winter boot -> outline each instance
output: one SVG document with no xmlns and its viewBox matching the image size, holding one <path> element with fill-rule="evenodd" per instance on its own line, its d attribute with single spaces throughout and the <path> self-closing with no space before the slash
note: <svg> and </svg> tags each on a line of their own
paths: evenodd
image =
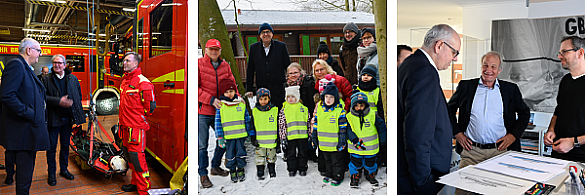
<svg viewBox="0 0 585 195">
<path fill-rule="evenodd" d="M 236 170 L 230 170 L 230 178 L 232 182 L 233 183 L 237 183 L 238 181 L 237 173 Z"/>
<path fill-rule="evenodd" d="M 296 171 L 290 171 L 289 174 L 290 177 L 294 177 L 296 175 Z"/>
<path fill-rule="evenodd" d="M 229 172 L 230 171 L 223 170 L 222 168 L 218 167 L 216 168 L 212 168 L 210 172 L 210 175 L 214 175 L 221 176 L 223 177 L 228 176 Z"/>
<path fill-rule="evenodd" d="M 338 181 L 333 179 L 329 180 L 331 181 L 331 185 L 334 186 L 338 186 L 344 181 L 342 180 Z"/>
<path fill-rule="evenodd" d="M 237 179 L 241 182 L 245 180 L 246 179 L 245 174 L 245 169 L 243 168 L 238 168 L 237 171 Z"/>
<path fill-rule="evenodd" d="M 378 182 L 375 178 L 376 174 L 375 170 L 373 173 L 369 173 L 369 171 L 365 170 L 364 170 L 365 177 L 367 181 L 368 181 L 374 186 L 378 186 Z"/>
<path fill-rule="evenodd" d="M 275 164 L 276 163 L 268 163 L 268 171 L 271 178 L 276 177 Z"/>
<path fill-rule="evenodd" d="M 325 176 L 323 179 L 324 184 L 325 183 L 329 183 L 332 179 L 328 177 Z"/>
<path fill-rule="evenodd" d="M 265 178 L 265 173 L 264 168 L 265 170 L 265 165 L 257 165 L 257 176 L 259 180 L 264 180 Z"/>
<path fill-rule="evenodd" d="M 200 177 L 201 181 L 201 184 L 203 188 L 208 188 L 213 186 L 212 182 L 210 181 L 208 176 L 206 175 Z"/>
<path fill-rule="evenodd" d="M 353 188 L 359 188 L 359 183 L 361 176 L 361 171 L 359 170 L 357 171 L 359 172 L 350 176 L 351 180 L 350 181 L 350 187 Z"/>
</svg>

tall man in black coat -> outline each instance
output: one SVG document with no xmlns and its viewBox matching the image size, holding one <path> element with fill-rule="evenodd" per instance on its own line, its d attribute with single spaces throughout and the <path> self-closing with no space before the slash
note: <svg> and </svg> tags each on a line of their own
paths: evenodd
<svg viewBox="0 0 585 195">
<path fill-rule="evenodd" d="M 261 39 L 261 41 L 250 45 L 249 52 L 250 50 L 247 69 L 246 96 L 253 97 L 255 91 L 254 84 L 254 79 L 255 77 L 256 88 L 266 88 L 270 90 L 272 94 L 272 98 L 271 100 L 277 107 L 282 108 L 282 104 L 284 101 L 284 94 L 285 96 L 283 85 L 286 80 L 286 69 L 291 63 L 288 51 L 287 46 L 284 42 L 272 40 L 274 31 L 268 23 L 263 23 L 260 27 L 258 32 Z"/>
<path fill-rule="evenodd" d="M 50 150 L 47 151 L 48 178 L 47 182 L 51 186 L 57 185 L 55 176 L 56 170 L 56 153 L 57 141 L 60 136 L 60 150 L 59 155 L 60 175 L 69 180 L 73 180 L 74 176 L 67 170 L 68 165 L 69 147 L 69 142 L 72 130 L 72 124 L 80 125 L 86 122 L 81 102 L 82 97 L 80 85 L 77 77 L 71 74 L 71 71 L 67 67 L 65 56 L 58 54 L 53 56 L 52 61 L 53 67 L 51 73 L 44 75 L 42 81 L 47 90 L 47 115 L 48 119 L 47 126 L 49 132 L 50 144 Z"/>
<path fill-rule="evenodd" d="M 17 164 L 16 177 L 16 194 L 29 194 L 35 164 L 36 152 L 49 149 L 49 141 L 45 115 L 45 107 L 46 91 L 43 85 L 33 70 L 32 65 L 38 62 L 38 58 L 42 55 L 42 51 L 38 42 L 30 38 L 25 38 L 20 42 L 19 49 L 19 56 L 9 61 L 6 65 L 3 74 L 3 78 L 4 82 L 0 86 L 0 102 L 2 105 L 2 112 L 0 122 L 0 144 L 6 149 L 6 153 L 7 174 L 5 183 L 10 184 L 13 182 L 14 168 L 14 164 Z"/>
<path fill-rule="evenodd" d="M 528 123 L 530 116 L 530 110 L 524 102 L 520 90 L 516 84 L 496 79 L 502 68 L 501 63 L 502 59 L 499 53 L 492 51 L 484 55 L 481 59 L 482 63 L 481 68 L 481 77 L 473 79 L 460 81 L 455 92 L 448 102 L 453 128 L 453 133 L 457 140 L 457 151 L 461 157 L 459 168 L 460 169 L 470 165 L 474 165 L 510 150 L 520 151 L 520 137 L 524 131 Z M 456 194 L 466 194 L 463 190 L 457 189 Z M 459 118 L 455 117 L 457 110 L 459 110 Z M 518 117 L 516 120 L 516 113 Z"/>
<path fill-rule="evenodd" d="M 450 122 L 447 104 L 442 90 L 438 71 L 447 69 L 452 61 L 456 61 L 461 42 L 457 32 L 447 25 L 441 24 L 432 27 L 425 36 L 423 46 L 412 55 L 406 59 L 398 69 L 398 129 L 397 133 L 398 165 L 398 194 L 436 194 L 444 186 L 434 182 L 441 176 L 448 173 L 450 167 L 452 129 Z"/>
</svg>

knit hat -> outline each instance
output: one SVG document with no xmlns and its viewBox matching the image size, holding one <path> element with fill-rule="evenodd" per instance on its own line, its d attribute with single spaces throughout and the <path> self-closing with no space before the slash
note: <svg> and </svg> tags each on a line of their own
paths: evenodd
<svg viewBox="0 0 585 195">
<path fill-rule="evenodd" d="M 358 36 L 360 35 L 360 31 L 358 27 L 355 23 L 351 22 L 349 22 L 344 26 L 343 31 L 344 33 L 346 30 L 350 30 L 355 32 Z"/>
<path fill-rule="evenodd" d="M 209 39 L 206 44 L 206 48 L 218 47 L 220 50 L 221 48 L 220 42 L 216 39 Z"/>
<path fill-rule="evenodd" d="M 329 74 L 327 74 L 324 78 L 319 80 L 319 87 L 318 89 L 320 94 L 323 91 L 325 86 L 329 83 L 332 83 L 336 80 Z"/>
<path fill-rule="evenodd" d="M 367 32 L 371 34 L 373 37 L 375 42 L 376 38 L 375 31 L 375 29 L 367 27 L 366 27 L 361 30 L 362 36 Z"/>
<path fill-rule="evenodd" d="M 325 96 L 326 95 L 330 95 L 334 96 L 335 101 L 334 101 L 333 105 L 335 105 L 339 103 L 339 93 L 338 89 L 335 85 L 334 83 L 328 83 L 325 87 L 322 93 L 321 94 L 321 98 L 323 101 L 324 104 Z"/>
<path fill-rule="evenodd" d="M 327 44 L 325 43 L 327 42 L 321 41 L 317 49 L 317 55 L 321 53 L 327 53 L 330 57 L 330 51 Z"/>
<path fill-rule="evenodd" d="M 261 88 L 257 90 L 256 95 L 258 100 L 263 96 L 268 96 L 270 100 L 271 97 L 270 92 L 268 89 L 264 88 Z"/>
<path fill-rule="evenodd" d="M 295 103 L 299 102 L 300 98 L 300 86 L 292 86 L 285 88 L 286 94 L 286 96 L 284 97 L 293 96 L 296 98 L 296 102 Z"/>
<path fill-rule="evenodd" d="M 219 89 L 220 94 L 218 95 L 223 95 L 226 91 L 232 89 L 237 91 L 237 87 L 235 82 L 233 80 L 229 79 L 225 78 L 227 79 L 223 79 L 219 82 L 220 84 Z"/>
<path fill-rule="evenodd" d="M 356 92 L 358 93 L 354 93 L 351 97 L 351 109 L 352 109 L 359 103 L 365 103 L 366 107 L 368 107 L 369 106 L 368 101 L 367 95 L 362 92 Z"/>
<path fill-rule="evenodd" d="M 377 80 L 377 76 L 378 72 L 375 66 L 371 65 L 366 65 L 361 71 L 360 76 L 365 75 L 363 74 L 368 74 L 373 77 L 373 79 Z"/>
<path fill-rule="evenodd" d="M 260 27 L 259 28 L 258 34 L 260 35 L 263 30 L 268 29 L 273 33 L 274 33 L 273 29 L 272 29 L 271 25 L 270 25 L 267 23 L 262 23 Z"/>
</svg>

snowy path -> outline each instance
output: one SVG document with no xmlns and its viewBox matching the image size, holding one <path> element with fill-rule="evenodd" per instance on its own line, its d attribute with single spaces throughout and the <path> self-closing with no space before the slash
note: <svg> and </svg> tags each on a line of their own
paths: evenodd
<svg viewBox="0 0 585 195">
<path fill-rule="evenodd" d="M 331 186 L 330 184 L 324 183 L 317 169 L 317 164 L 310 160 L 308 163 L 309 168 L 307 172 L 307 176 L 302 177 L 297 174 L 295 177 L 289 177 L 286 168 L 286 162 L 282 161 L 283 153 L 277 154 L 276 170 L 277 174 L 276 178 L 269 178 L 268 173 L 266 168 L 266 180 L 258 180 L 256 177 L 256 169 L 253 158 L 254 152 L 254 147 L 248 142 L 246 142 L 247 155 L 251 155 L 246 159 L 247 163 L 245 168 L 246 172 L 246 180 L 242 182 L 234 183 L 230 181 L 229 177 L 209 176 L 213 186 L 210 188 L 202 188 L 199 177 L 197 177 L 199 194 L 236 194 L 241 195 L 251 194 L 255 195 L 266 194 L 352 194 L 387 194 L 387 167 L 379 168 L 378 174 L 375 178 L 380 182 L 378 187 L 373 186 L 362 176 L 360 184 L 360 189 L 353 189 L 349 187 L 349 170 L 345 174 L 344 182 L 339 186 Z M 208 154 L 210 162 L 213 155 L 215 144 L 215 138 L 213 130 L 210 127 L 210 134 Z M 227 170 L 222 160 L 221 167 Z"/>
</svg>

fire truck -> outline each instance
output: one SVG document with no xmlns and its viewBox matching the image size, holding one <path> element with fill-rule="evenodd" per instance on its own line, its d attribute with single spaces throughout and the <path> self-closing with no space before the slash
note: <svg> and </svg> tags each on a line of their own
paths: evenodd
<svg viewBox="0 0 585 195">
<path fill-rule="evenodd" d="M 119 87 L 121 82 L 122 70 L 120 60 L 113 59 L 114 52 L 110 52 L 111 55 L 103 57 L 96 57 L 96 51 L 88 46 L 70 45 L 59 45 L 41 44 L 42 54 L 37 63 L 33 65 L 35 74 L 39 75 L 43 66 L 47 66 L 51 71 L 52 65 L 51 58 L 55 55 L 60 54 L 65 56 L 68 67 L 79 80 L 81 86 L 83 106 L 86 107 L 89 105 L 89 99 L 96 103 L 96 109 L 99 114 L 107 115 L 115 113 L 118 108 L 120 93 Z M 10 59 L 15 58 L 19 55 L 18 50 L 19 43 L 0 43 L 0 65 L 3 69 Z M 94 67 L 89 65 L 94 63 Z"/>
</svg>

